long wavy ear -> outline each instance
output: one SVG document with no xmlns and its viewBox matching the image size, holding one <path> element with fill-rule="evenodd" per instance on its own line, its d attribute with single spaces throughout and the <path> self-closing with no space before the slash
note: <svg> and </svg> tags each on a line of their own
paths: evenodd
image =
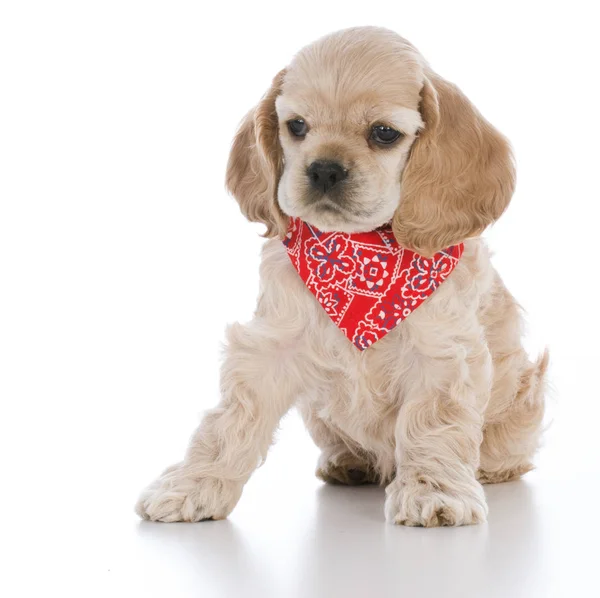
<svg viewBox="0 0 600 598">
<path fill-rule="evenodd" d="M 394 233 L 399 243 L 425 256 L 431 256 L 442 249 L 482 233 L 487 226 L 499 218 L 509 204 L 515 186 L 515 170 L 510 147 L 506 139 L 482 116 L 457 87 L 429 71 L 426 76 L 422 91 L 420 108 L 425 127 L 411 149 L 410 156 L 402 176 L 402 197 L 392 222 Z"/>
<path fill-rule="evenodd" d="M 229 158 L 226 176 L 226 187 L 239 203 L 242 212 L 250 221 L 264 223 L 267 228 L 264 237 L 283 237 L 287 231 L 289 218 L 283 214 L 277 201 L 277 187 L 283 167 L 283 154 L 278 135 L 278 121 L 275 106 L 275 101 L 280 92 L 286 70 L 282 70 L 275 77 L 271 87 L 257 106 L 246 115 L 235 136 Z"/>
</svg>

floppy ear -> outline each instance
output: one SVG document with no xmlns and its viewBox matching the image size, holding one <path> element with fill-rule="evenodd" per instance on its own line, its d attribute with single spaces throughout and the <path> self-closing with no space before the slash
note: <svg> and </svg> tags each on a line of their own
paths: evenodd
<svg viewBox="0 0 600 598">
<path fill-rule="evenodd" d="M 487 122 L 457 87 L 429 71 L 422 88 L 420 111 L 425 127 L 413 145 L 408 161 L 402 176 L 402 194 L 400 203 L 392 222 L 394 233 L 399 243 L 425 256 L 431 256 L 442 249 L 482 233 L 487 226 L 499 218 L 508 205 L 515 186 L 515 171 L 510 147 L 506 139 Z"/>
<path fill-rule="evenodd" d="M 289 218 L 283 214 L 277 201 L 277 187 L 283 167 L 283 154 L 278 135 L 278 121 L 274 102 L 281 91 L 285 70 L 281 70 L 275 77 L 271 87 L 257 106 L 246 115 L 239 128 L 234 139 L 227 166 L 226 187 L 239 203 L 242 212 L 250 221 L 264 223 L 267 227 L 265 237 L 284 237 L 287 231 Z"/>
</svg>

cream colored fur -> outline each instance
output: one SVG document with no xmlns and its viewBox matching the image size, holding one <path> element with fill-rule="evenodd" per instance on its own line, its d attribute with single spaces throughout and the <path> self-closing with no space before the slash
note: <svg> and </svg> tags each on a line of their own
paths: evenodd
<svg viewBox="0 0 600 598">
<path fill-rule="evenodd" d="M 284 232 L 288 215 L 301 216 L 319 227 L 360 231 L 393 219 L 395 232 L 405 245 L 429 254 L 453 242 L 465 240 L 465 253 L 451 276 L 419 309 L 369 349 L 360 353 L 331 321 L 297 275 L 279 238 L 266 241 L 260 271 L 261 291 L 254 319 L 248 324 L 229 327 L 219 406 L 206 414 L 182 462 L 166 470 L 140 497 L 136 511 L 146 519 L 162 521 L 194 521 L 227 517 L 238 501 L 245 483 L 266 456 L 280 418 L 296 404 L 321 454 L 316 474 L 327 482 L 354 484 L 373 481 L 386 485 L 385 516 L 394 523 L 426 526 L 471 524 L 485 521 L 487 509 L 482 483 L 508 481 L 530 470 L 539 439 L 544 408 L 544 376 L 548 355 L 532 364 L 521 346 L 521 320 L 518 306 L 491 265 L 488 250 L 478 234 L 504 211 L 512 193 L 514 175 L 508 145 L 457 90 L 433 73 L 408 42 L 385 29 L 361 28 L 336 33 L 304 49 L 286 71 L 282 71 L 259 106 L 247 116 L 233 145 L 227 182 L 248 218 L 266 223 L 271 237 Z M 361 225 L 352 214 L 329 214 L 325 223 L 306 201 L 302 175 L 308 160 L 333 154 L 359 172 L 351 188 L 352 210 L 358 206 L 367 214 Z M 361 118 L 368 123 L 388 117 L 397 126 L 405 125 L 405 137 L 398 148 L 380 153 L 366 143 Z M 311 121 L 313 135 L 300 143 L 285 136 L 284 122 L 295 115 Z M 342 75 L 332 84 L 331 71 L 336 61 Z"/>
</svg>

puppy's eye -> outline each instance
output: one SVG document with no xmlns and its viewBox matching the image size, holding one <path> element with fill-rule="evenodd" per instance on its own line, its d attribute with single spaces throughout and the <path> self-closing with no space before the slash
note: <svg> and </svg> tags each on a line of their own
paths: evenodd
<svg viewBox="0 0 600 598">
<path fill-rule="evenodd" d="M 291 134 L 297 137 L 304 137 L 308 131 L 308 127 L 306 123 L 303 119 L 298 118 L 288 121 L 287 125 L 289 130 Z"/>
<path fill-rule="evenodd" d="M 404 137 L 402 133 L 396 130 L 391 127 L 384 125 L 377 125 L 372 128 L 371 135 L 371 139 L 377 143 L 382 144 L 391 144 L 398 140 L 399 138 Z"/>
</svg>

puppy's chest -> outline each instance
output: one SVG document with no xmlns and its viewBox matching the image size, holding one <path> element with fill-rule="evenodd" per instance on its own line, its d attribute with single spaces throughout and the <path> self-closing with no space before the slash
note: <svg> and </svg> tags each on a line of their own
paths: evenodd
<svg viewBox="0 0 600 598">
<path fill-rule="evenodd" d="M 406 322 L 392 330 L 374 346 L 360 352 L 331 320 L 328 315 L 299 277 L 280 243 L 267 243 L 264 256 L 262 275 L 263 292 L 260 304 L 261 316 L 271 320 L 280 329 L 282 320 L 286 323 L 286 333 L 294 337 L 288 343 L 295 348 L 288 356 L 293 361 L 292 368 L 303 380 L 304 392 L 301 399 L 310 403 L 310 410 L 361 445 L 379 451 L 378 444 L 393 442 L 394 422 L 403 399 L 405 381 L 414 350 L 409 331 L 412 323 Z"/>
<path fill-rule="evenodd" d="M 322 419 L 364 448 L 382 454 L 394 443 L 394 428 L 398 413 L 404 399 L 407 372 L 412 362 L 410 344 L 403 339 L 402 328 L 395 330 L 379 342 L 379 346 L 360 352 L 329 322 L 327 324 L 330 334 L 320 340 L 332 351 L 328 360 L 319 364 L 319 379 L 327 382 L 316 387 L 309 386 L 308 392 L 304 399 L 310 403 L 311 410 Z"/>
</svg>

